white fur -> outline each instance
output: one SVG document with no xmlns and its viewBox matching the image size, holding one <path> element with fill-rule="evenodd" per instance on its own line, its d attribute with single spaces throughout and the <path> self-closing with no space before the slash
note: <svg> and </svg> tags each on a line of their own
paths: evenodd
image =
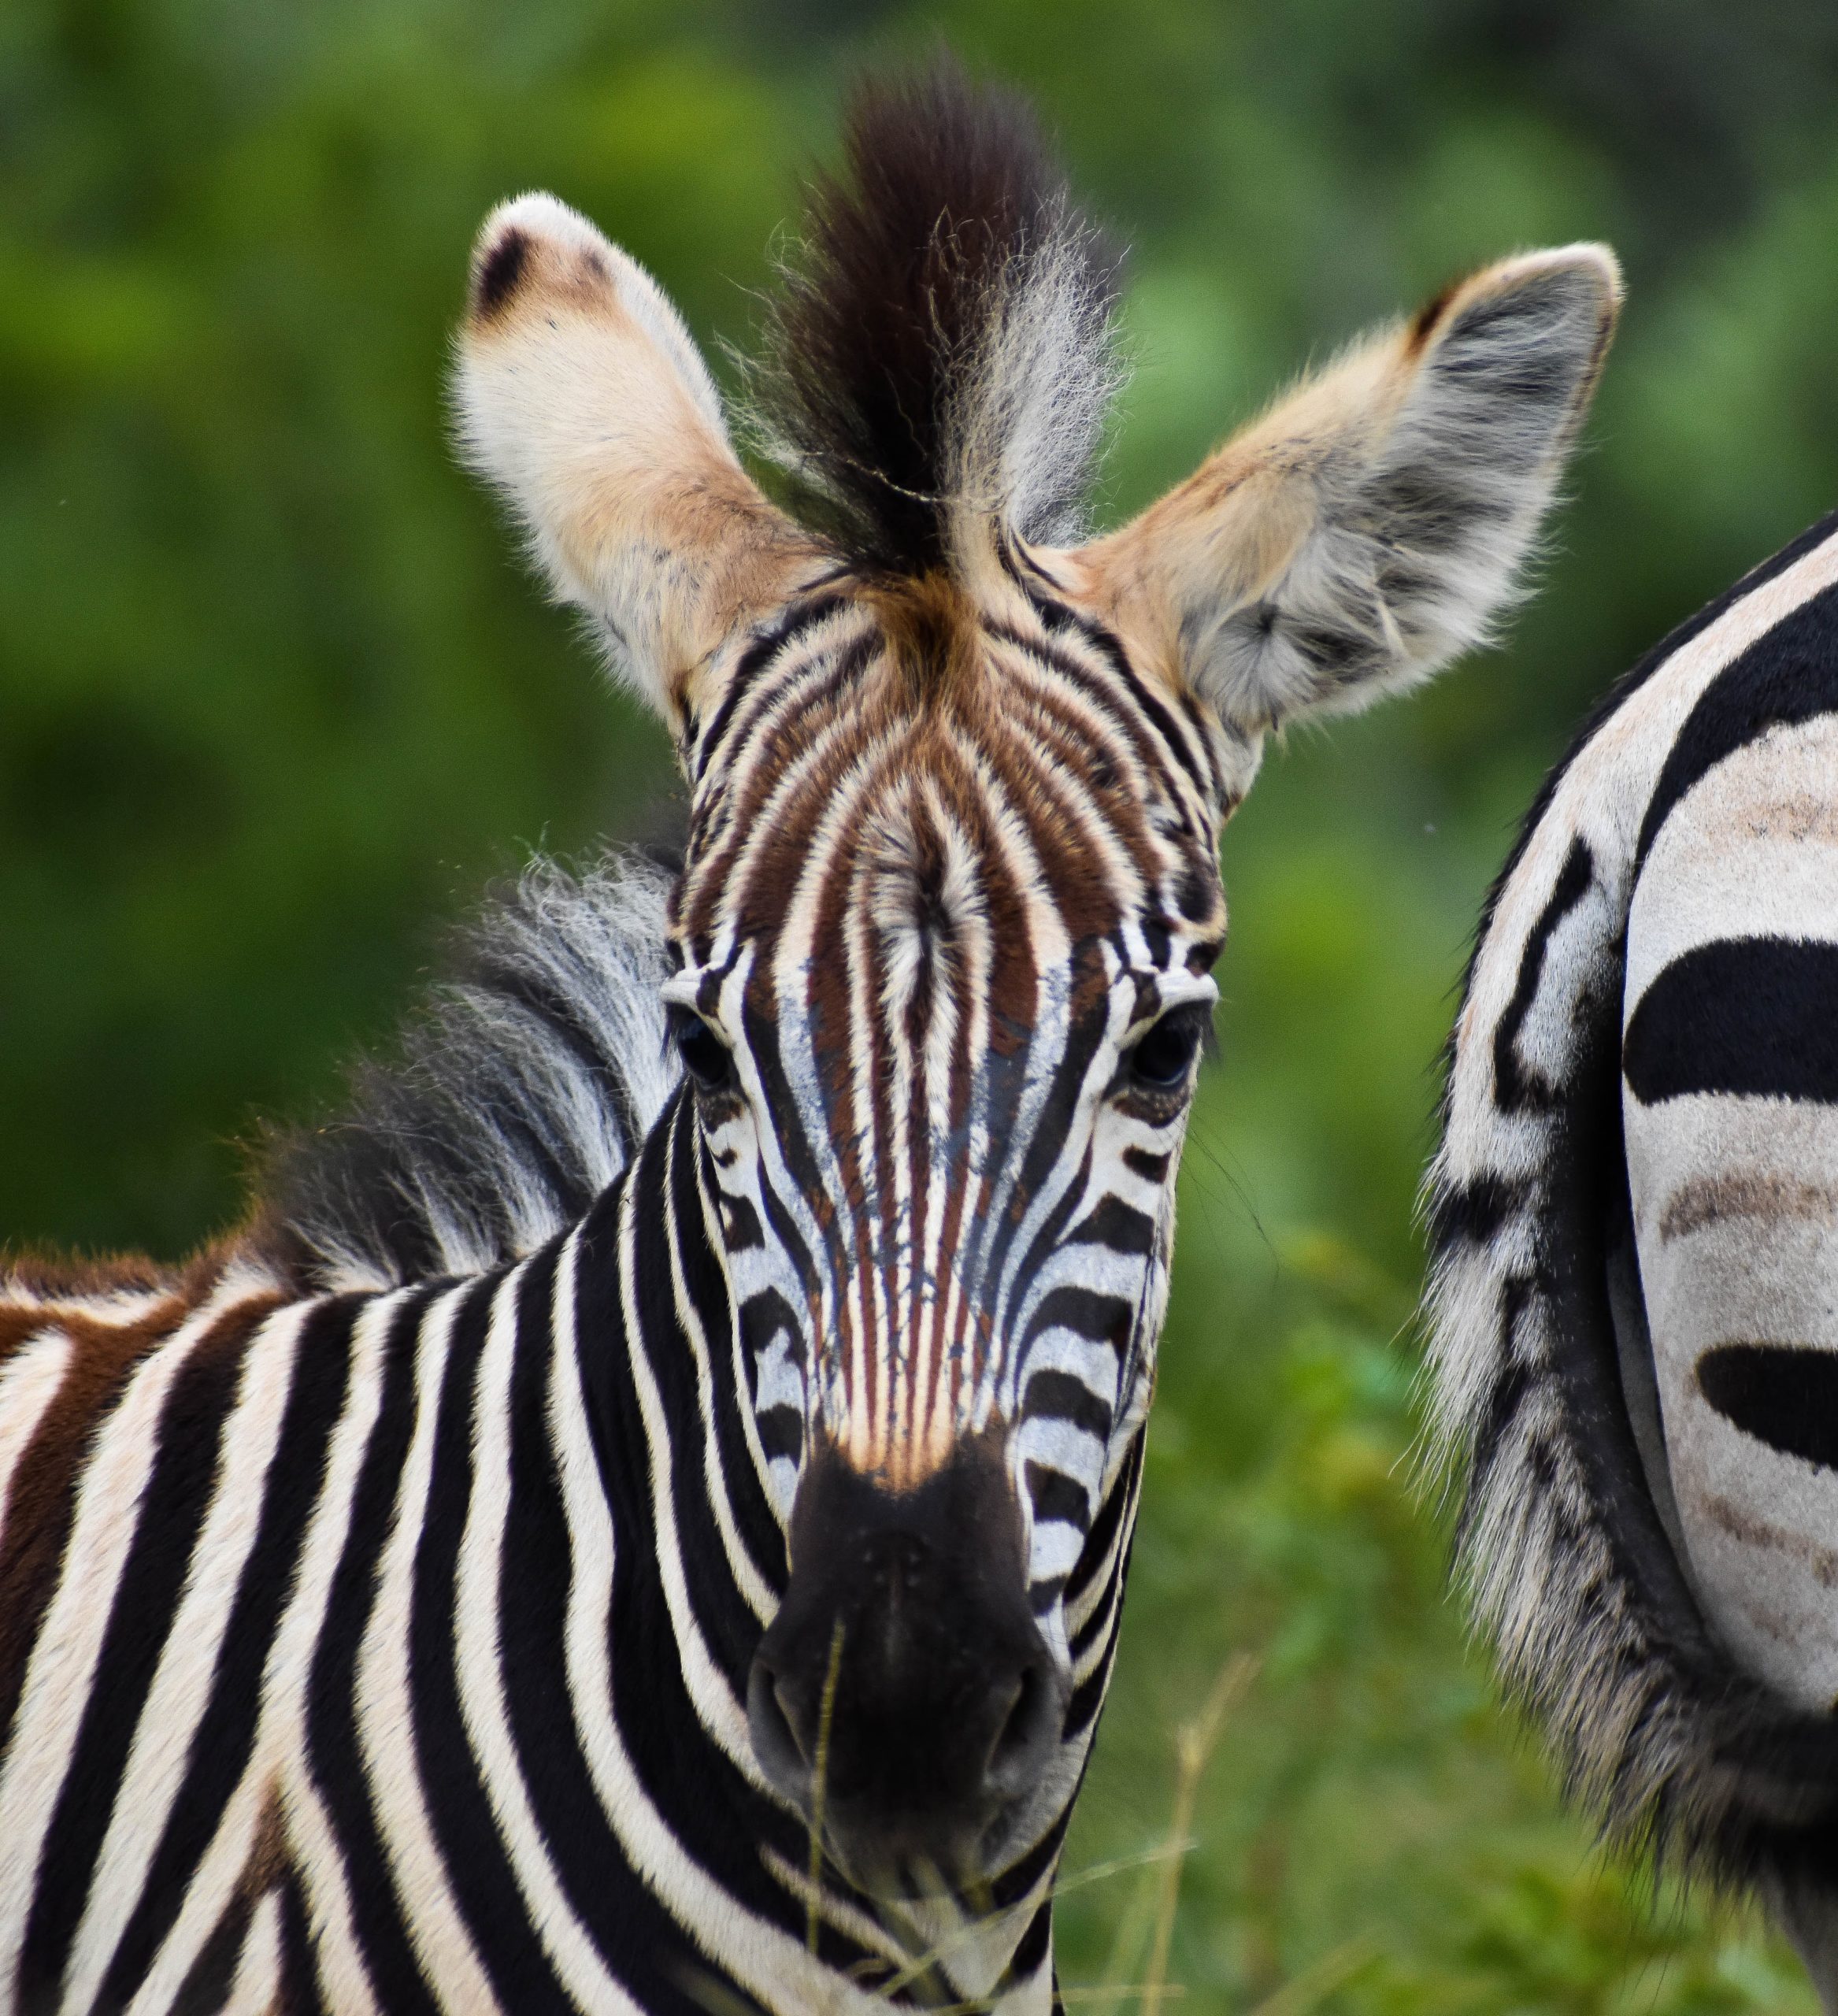
<svg viewBox="0 0 1838 2016">
<path fill-rule="evenodd" d="M 746 476 L 730 447 L 714 384 L 680 318 L 651 276 L 584 218 L 551 196 L 537 194 L 500 206 L 482 227 L 474 257 L 475 306 L 458 339 L 453 394 L 461 454 L 509 502 L 526 532 L 533 557 L 559 597 L 593 617 L 613 670 L 673 725 L 680 725 L 695 673 L 738 623 L 779 601 L 804 549 Z M 484 306 L 476 291 L 512 233 L 526 246 L 517 285 L 495 309 Z"/>
<path fill-rule="evenodd" d="M 1232 729 L 1254 738 L 1301 712 L 1349 712 L 1425 678 L 1459 652 L 1483 641 L 1511 596 L 1595 380 L 1620 299 L 1619 269 L 1606 247 L 1584 244 L 1502 261 L 1456 287 L 1429 321 L 1372 338 L 1282 400 L 1128 527 L 1069 558 L 1095 601 L 1173 677 L 1189 684 Z"/>
<path fill-rule="evenodd" d="M 312 1305 L 296 1304 L 276 1314 L 246 1356 L 235 1410 L 224 1428 L 222 1458 L 209 1512 L 202 1527 L 184 1589 L 138 1723 L 72 1951 L 63 2006 L 69 2016 L 84 2016 L 91 2010 L 141 1892 L 165 1822 L 195 1755 L 198 1710 L 209 1698 L 225 1632 L 257 1534 L 304 1321 Z"/>
<path fill-rule="evenodd" d="M 1629 1174 L 1670 1477 L 1688 1558 L 1704 1606 L 1743 1665 L 1802 1707 L 1822 1713 L 1838 1695 L 1838 1473 L 1773 1449 L 1741 1431 L 1706 1401 L 1695 1373 L 1703 1353 L 1724 1343 L 1784 1343 L 1838 1352 L 1838 1108 L 1814 1101 L 1698 1093 L 1645 1106 L 1630 1095 L 1623 1100 Z M 1671 811 L 1644 866 L 1629 914 L 1625 1013 L 1630 1022 L 1651 979 L 1695 945 L 1760 935 L 1838 941 L 1838 718 L 1826 714 L 1750 742 L 1708 772 Z"/>
<path fill-rule="evenodd" d="M 56 1593 L 36 1632 L 0 1777 L 0 1996 L 12 1992 L 41 1854 L 76 1748 L 94 1671 L 113 1612 L 113 1599 L 137 1532 L 140 1496 L 150 1475 L 157 1449 L 155 1429 L 168 1395 L 193 1350 L 250 1290 L 248 1278 L 234 1269 L 168 1342 L 137 1369 L 99 1431 L 79 1493 Z"/>
</svg>

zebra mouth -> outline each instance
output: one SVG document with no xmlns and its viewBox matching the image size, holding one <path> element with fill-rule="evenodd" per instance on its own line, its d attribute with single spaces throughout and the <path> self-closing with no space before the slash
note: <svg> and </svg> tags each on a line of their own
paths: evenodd
<svg viewBox="0 0 1838 2016">
<path fill-rule="evenodd" d="M 769 1783 L 821 1832 L 832 1857 L 858 1888 L 887 1898 L 974 1892 L 993 1875 L 1034 1801 L 1057 1747 L 1069 1688 L 1028 1608 L 1020 1515 L 1007 1471 L 991 1451 L 973 1448 L 913 1492 L 889 1493 L 825 1450 L 813 1453 L 793 1510 L 791 1577 L 778 1614 L 762 1640 L 749 1677 L 748 1714 L 755 1755 Z"/>
</svg>

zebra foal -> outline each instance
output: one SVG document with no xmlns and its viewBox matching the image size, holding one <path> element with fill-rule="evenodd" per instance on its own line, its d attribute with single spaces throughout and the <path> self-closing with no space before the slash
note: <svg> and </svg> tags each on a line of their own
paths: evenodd
<svg viewBox="0 0 1838 2016">
<path fill-rule="evenodd" d="M 468 973 L 412 1025 L 400 1066 L 368 1074 L 350 1115 L 280 1154 L 243 1231 L 182 1272 L 12 1270 L 0 1322 L 0 2010 L 42 2012 L 863 2011 L 894 2001 L 1041 2012 L 1051 2003 L 1051 1884 L 1115 1649 L 1173 1231 L 1173 1180 L 1225 921 L 1216 843 L 1276 726 L 1409 685 L 1483 636 L 1536 529 L 1609 339 L 1618 281 L 1597 247 L 1529 255 L 1484 270 L 1303 386 L 1131 524 L 1085 539 L 1076 512 L 1113 385 L 1112 269 L 1017 109 L 944 70 L 857 102 L 846 181 L 817 183 L 803 258 L 777 298 L 753 409 L 794 509 L 771 505 L 736 459 L 713 383 L 672 309 L 636 265 L 553 198 L 524 197 L 488 219 L 476 249 L 455 383 L 466 454 L 507 498 L 542 569 L 674 737 L 691 802 L 681 873 L 610 863 L 579 881 L 541 865 L 475 930 Z"/>
<path fill-rule="evenodd" d="M 1444 1137 L 1431 1178 L 1432 1392 L 1442 1451 L 1466 1477 L 1459 1559 L 1510 1684 L 1544 1718 L 1570 1780 L 1622 1839 L 1652 1845 L 1769 1899 L 1831 2009 L 1838 2010 L 1838 517 L 1819 524 L 1667 639 L 1618 688 L 1550 779 L 1489 901 L 1452 1043 Z"/>
</svg>

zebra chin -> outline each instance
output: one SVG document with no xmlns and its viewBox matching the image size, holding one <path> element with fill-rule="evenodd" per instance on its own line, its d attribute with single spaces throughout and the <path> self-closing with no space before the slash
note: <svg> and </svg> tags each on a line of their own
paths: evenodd
<svg viewBox="0 0 1838 2016">
<path fill-rule="evenodd" d="M 891 1492 L 820 1443 L 799 1484 L 791 1525 L 791 1580 L 751 1666 L 747 1710 L 755 1755 L 770 1782 L 822 1831 L 827 1851 L 859 1889 L 889 1899 L 947 1891 L 973 1896 L 1037 1836 L 1062 1736 L 1070 1684 L 1029 1608 L 1022 1521 L 1011 1473 L 995 1437 L 962 1444 L 946 1466 L 912 1490 Z"/>
</svg>

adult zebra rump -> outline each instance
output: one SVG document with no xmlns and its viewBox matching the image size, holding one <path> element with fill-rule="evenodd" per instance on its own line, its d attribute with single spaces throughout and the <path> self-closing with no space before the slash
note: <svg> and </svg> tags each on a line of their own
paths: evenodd
<svg viewBox="0 0 1838 2016">
<path fill-rule="evenodd" d="M 1432 1174 L 1434 1402 L 1443 1454 L 1467 1470 L 1460 1558 L 1510 1681 L 1543 1714 L 1572 1781 L 1623 1838 L 1673 1847 L 1723 1880 L 1756 1885 L 1780 1912 L 1828 2004 L 1838 2010 L 1838 516 L 1821 524 L 1666 640 L 1620 687 L 1549 781 L 1490 900 L 1454 1038 L 1444 1140 Z"/>
<path fill-rule="evenodd" d="M 675 737 L 691 797 L 687 862 L 674 881 L 611 867 L 578 885 L 544 869 L 480 929 L 472 977 L 417 1026 L 401 1071 L 373 1073 L 351 1118 L 283 1154 L 246 1231 L 183 1273 L 84 1280 L 20 1268 L 0 1305 L 0 2006 L 28 2011 L 860 2011 L 893 1999 L 1043 2011 L 1051 1999 L 1049 1887 L 1111 1665 L 1167 1276 L 1174 1169 L 1225 922 L 1215 844 L 1275 725 L 1410 683 L 1476 639 L 1510 588 L 1594 381 L 1616 304 L 1613 262 L 1592 247 L 1519 258 L 1475 276 L 1304 387 L 1130 525 L 1081 545 L 1072 518 L 1111 384 L 1110 269 L 1014 109 L 945 72 L 862 98 L 850 129 L 850 184 L 817 184 L 804 261 L 781 292 L 755 401 L 799 516 L 769 505 L 731 451 L 713 385 L 669 305 L 632 262 L 553 198 L 525 197 L 488 220 L 476 252 L 456 381 L 466 450 L 512 503 L 541 565 Z"/>
</svg>

